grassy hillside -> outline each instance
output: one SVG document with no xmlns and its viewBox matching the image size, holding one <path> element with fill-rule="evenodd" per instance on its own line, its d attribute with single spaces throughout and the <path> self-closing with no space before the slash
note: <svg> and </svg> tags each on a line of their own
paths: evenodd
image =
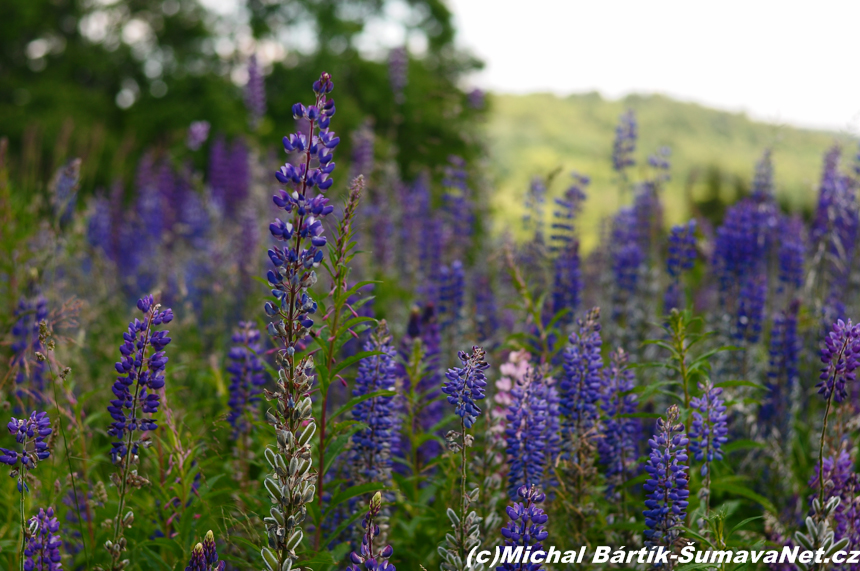
<svg viewBox="0 0 860 571">
<path fill-rule="evenodd" d="M 545 175 L 558 168 L 563 169 L 549 189 L 550 196 L 557 196 L 567 187 L 569 171 L 574 170 L 590 176 L 592 181 L 580 226 L 584 248 L 589 249 L 594 243 L 601 221 L 630 199 L 629 193 L 622 197 L 611 167 L 611 151 L 615 128 L 619 115 L 627 109 L 634 109 L 639 123 L 639 140 L 634 178 L 639 176 L 648 156 L 664 145 L 671 149 L 672 175 L 664 197 L 667 225 L 686 219 L 692 210 L 692 201 L 702 201 L 717 194 L 722 201 L 730 201 L 748 188 L 755 164 L 765 147 L 773 148 L 778 200 L 787 208 L 808 210 L 813 205 L 823 152 L 836 141 L 846 144 L 846 152 L 853 156 L 856 144 L 838 134 L 755 122 L 744 115 L 716 110 L 658 95 L 633 95 L 618 101 L 605 100 L 596 92 L 562 98 L 548 94 L 536 94 L 524 96 L 498 95 L 492 98 L 492 111 L 487 128 L 495 186 L 492 202 L 497 231 L 516 233 L 520 226 L 524 194 L 533 175 Z"/>
</svg>

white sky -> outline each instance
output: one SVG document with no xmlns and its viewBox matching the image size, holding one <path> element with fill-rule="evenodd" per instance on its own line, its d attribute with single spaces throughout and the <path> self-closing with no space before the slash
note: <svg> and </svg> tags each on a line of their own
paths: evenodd
<svg viewBox="0 0 860 571">
<path fill-rule="evenodd" d="M 719 108 L 742 111 L 759 120 L 860 133 L 860 1 L 734 0 L 707 1 L 629 0 L 447 0 L 456 17 L 459 43 L 486 61 L 486 69 L 472 79 L 473 84 L 492 91 L 509 93 L 550 92 L 565 94 L 595 90 L 612 99 L 634 92 L 657 92 Z"/>
</svg>

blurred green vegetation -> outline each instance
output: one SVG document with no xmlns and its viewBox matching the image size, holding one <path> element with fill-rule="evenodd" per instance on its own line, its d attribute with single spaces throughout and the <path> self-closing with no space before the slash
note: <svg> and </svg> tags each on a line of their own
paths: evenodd
<svg viewBox="0 0 860 571">
<path fill-rule="evenodd" d="M 452 15 L 441 0 L 409 0 L 401 26 L 404 37 L 419 40 L 410 54 L 403 102 L 398 104 L 391 89 L 386 44 L 371 50 L 362 47 L 368 40 L 365 28 L 384 18 L 394 0 L 353 0 L 347 4 L 334 0 L 235 1 L 235 14 L 215 14 L 197 0 L 7 0 L 0 3 L 0 136 L 9 138 L 9 175 L 20 192 L 42 191 L 56 168 L 72 157 L 83 158 L 81 193 L 122 180 L 131 182 L 137 160 L 146 149 L 182 153 L 186 129 L 193 120 L 207 120 L 213 132 L 244 137 L 261 149 L 276 151 L 281 137 L 294 129 L 291 104 L 307 100 L 311 84 L 323 70 L 333 74 L 338 112 L 337 130 L 343 139 L 337 161 L 348 162 L 351 142 L 348 134 L 368 119 L 374 124 L 383 157 L 394 147 L 402 176 L 410 178 L 426 170 L 436 173 L 452 153 L 472 161 L 480 151 L 472 127 L 485 111 L 468 106 L 462 75 L 481 66 L 479 61 L 454 48 Z M 266 67 L 267 115 L 252 132 L 243 102 L 243 75 L 250 54 L 269 53 Z M 187 158 L 202 166 L 206 151 Z"/>
<path fill-rule="evenodd" d="M 777 198 L 784 209 L 810 212 L 815 199 L 823 154 L 835 142 L 841 142 L 853 151 L 855 144 L 839 134 L 757 122 L 742 114 L 717 110 L 659 95 L 633 95 L 614 101 L 605 99 L 595 92 L 561 98 L 550 94 L 492 96 L 493 111 L 486 129 L 496 187 L 491 203 L 497 232 L 519 231 L 525 193 L 533 176 L 545 176 L 557 168 L 587 174 L 592 180 L 580 225 L 584 250 L 589 250 L 596 244 L 603 219 L 633 198 L 622 190 L 610 163 L 615 128 L 619 115 L 628 109 L 635 111 L 639 126 L 639 140 L 636 153 L 637 165 L 632 170 L 632 179 L 643 178 L 647 157 L 665 145 L 671 149 L 672 178 L 666 186 L 664 199 L 666 225 L 683 221 L 695 211 L 712 220 L 721 220 L 723 206 L 748 191 L 755 163 L 767 146 L 773 148 Z M 555 178 L 548 196 L 559 196 L 568 185 L 565 174 Z M 551 215 L 552 205 L 547 199 L 546 215 Z"/>
</svg>

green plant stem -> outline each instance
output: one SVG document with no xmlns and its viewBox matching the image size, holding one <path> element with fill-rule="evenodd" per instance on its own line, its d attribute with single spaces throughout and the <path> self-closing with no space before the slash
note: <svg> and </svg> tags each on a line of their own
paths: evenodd
<svg viewBox="0 0 860 571">
<path fill-rule="evenodd" d="M 51 359 L 46 358 L 52 377 L 52 386 L 57 414 L 57 421 L 60 429 L 65 451 L 75 504 L 75 510 L 78 520 L 79 531 L 82 538 L 84 537 L 78 492 L 76 484 L 76 480 L 72 466 L 71 459 L 71 453 L 66 436 L 62 419 L 62 415 L 60 410 L 56 384 L 59 377 L 55 372 Z M 82 540 L 87 567 L 89 567 L 89 560 L 87 542 Z M 92 541 L 92 528 L 90 522 L 89 529 L 89 534 Z M 49 354 L 54 351 L 47 350 Z"/>
<path fill-rule="evenodd" d="M 25 501 L 24 492 L 25 488 L 24 486 L 25 482 L 24 478 L 25 476 L 24 467 L 22 464 L 20 475 L 21 488 L 20 495 L 20 503 L 21 537 L 20 571 L 24 571 L 25 556 L 27 531 L 25 517 Z"/>
<path fill-rule="evenodd" d="M 830 413 L 833 394 L 832 389 L 827 400 L 824 416 L 821 436 L 819 446 L 819 501 L 821 508 L 820 512 L 823 512 L 824 506 L 824 484 L 825 480 L 823 470 L 824 448 L 826 434 L 827 430 L 829 414 Z M 817 514 L 820 520 L 821 516 Z"/>
</svg>

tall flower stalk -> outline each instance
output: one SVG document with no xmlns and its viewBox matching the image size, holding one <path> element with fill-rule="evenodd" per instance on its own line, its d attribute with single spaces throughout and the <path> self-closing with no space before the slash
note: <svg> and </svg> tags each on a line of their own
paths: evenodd
<svg viewBox="0 0 860 571">
<path fill-rule="evenodd" d="M 601 353 L 601 326 L 599 322 L 600 313 L 599 308 L 592 308 L 584 318 L 577 321 L 577 330 L 569 336 L 569 344 L 564 353 L 564 376 L 560 384 L 560 404 L 563 458 L 563 465 L 571 491 L 571 505 L 576 514 L 578 533 L 584 532 L 586 515 L 589 505 L 586 499 L 590 493 L 590 485 L 595 475 L 595 448 L 599 427 L 599 404 L 603 365 Z"/>
<path fill-rule="evenodd" d="M 447 534 L 445 544 L 438 548 L 443 559 L 442 571 L 465 571 L 468 552 L 481 543 L 480 534 L 480 518 L 475 511 L 469 511 L 471 504 L 477 500 L 480 492 L 479 487 L 469 492 L 467 488 L 468 461 L 467 449 L 474 444 L 474 436 L 468 433 L 481 412 L 475 401 L 485 399 L 486 376 L 484 372 L 489 366 L 485 359 L 485 352 L 483 348 L 474 346 L 470 355 L 462 351 L 458 354 L 463 367 L 456 367 L 448 370 L 442 392 L 447 395 L 447 401 L 455 407 L 455 412 L 460 418 L 460 431 L 449 431 L 446 436 L 449 448 L 454 453 L 460 453 L 460 513 L 456 514 L 450 507 L 447 514 L 454 530 L 453 534 Z M 472 571 L 481 571 L 476 567 Z"/>
<path fill-rule="evenodd" d="M 139 461 L 138 454 L 140 447 L 148 447 L 150 443 L 147 432 L 157 429 L 157 424 L 151 416 L 157 412 L 160 401 L 157 391 L 163 388 L 165 383 L 164 369 L 168 360 L 163 349 L 171 342 L 167 330 L 155 330 L 158 326 L 169 323 L 174 318 L 170 308 L 162 310 L 161 305 L 155 302 L 151 294 L 138 300 L 137 307 L 144 315 L 143 321 L 136 319 L 130 323 L 127 332 L 123 334 L 124 343 L 120 346 L 121 360 L 114 365 L 119 374 L 113 386 L 114 399 L 109 402 L 108 411 L 113 420 L 107 433 L 117 439 L 112 443 L 111 458 L 119 469 L 111 476 L 119 491 L 118 509 L 114 524 L 114 538 L 105 545 L 112 557 L 112 571 L 124 569 L 129 560 L 120 560 L 126 544 L 122 531 L 133 523 L 133 515 L 131 511 L 123 515 L 128 488 L 139 488 L 148 483 L 146 479 L 139 476 L 131 467 Z"/>
<path fill-rule="evenodd" d="M 61 571 L 62 567 L 60 549 L 62 542 L 59 532 L 59 521 L 54 515 L 54 509 L 50 507 L 46 510 L 40 507 L 39 514 L 30 519 L 29 536 L 24 551 L 23 568 L 27 571 Z"/>
<path fill-rule="evenodd" d="M 388 561 L 393 554 L 393 549 L 390 545 L 377 549 L 374 544 L 380 533 L 379 527 L 376 521 L 382 509 L 382 496 L 379 491 L 372 497 L 369 507 L 362 524 L 364 531 L 359 551 L 353 551 L 349 557 L 350 564 L 345 571 L 395 571 L 395 567 Z"/>
<path fill-rule="evenodd" d="M 825 365 L 821 370 L 820 381 L 816 386 L 819 392 L 826 400 L 822 431 L 819 444 L 818 473 L 823 475 L 825 453 L 824 449 L 829 417 L 834 399 L 838 402 L 843 401 L 848 395 L 846 384 L 857 380 L 855 371 L 860 364 L 860 325 L 853 325 L 850 319 L 847 323 L 840 320 L 834 323 L 830 333 L 825 337 L 821 351 L 821 360 Z M 825 505 L 825 478 L 819 478 L 819 505 Z"/>
<path fill-rule="evenodd" d="M 690 438 L 689 450 L 694 456 L 696 460 L 702 462 L 701 474 L 704 478 L 701 493 L 705 506 L 705 512 L 708 514 L 711 477 L 711 464 L 716 460 L 722 460 L 722 445 L 728 441 L 728 435 L 726 407 L 721 396 L 723 389 L 712 385 L 709 380 L 699 384 L 699 388 L 702 392 L 702 396 L 692 398 L 690 403 L 693 419 L 689 434 Z"/>
<path fill-rule="evenodd" d="M 549 518 L 539 506 L 546 499 L 546 495 L 538 490 L 536 486 L 528 487 L 522 486 L 516 491 L 519 501 L 505 509 L 510 521 L 502 528 L 501 533 L 504 538 L 504 545 L 511 548 L 524 547 L 527 553 L 537 553 L 543 549 L 541 542 L 548 537 L 548 532 L 543 528 Z M 514 563 L 506 562 L 497 567 L 495 571 L 539 571 L 543 564 L 526 562 L 523 555 L 523 561 Z"/>
<path fill-rule="evenodd" d="M 268 447 L 265 454 L 273 472 L 264 482 L 273 505 L 270 516 L 265 518 L 269 545 L 260 551 L 269 571 L 289 571 L 298 559 L 295 550 L 303 541 L 302 523 L 317 490 L 316 475 L 312 469 L 311 440 L 316 431 L 310 395 L 313 382 L 314 365 L 312 356 L 300 354 L 315 322 L 311 317 L 317 310 L 317 304 L 310 296 L 309 289 L 318 281 L 315 269 L 324 259 L 323 247 L 328 243 L 323 232 L 322 218 L 334 211 L 322 193 L 333 185 L 330 175 L 334 171 L 333 151 L 340 141 L 328 127 L 335 112 L 334 100 L 327 98 L 333 87 L 330 75 L 324 72 L 313 85 L 315 103 L 309 107 L 297 102 L 293 107 L 294 117 L 307 125 L 307 132 L 297 132 L 283 138 L 284 151 L 298 155 L 298 166 L 286 162 L 275 174 L 278 181 L 289 188 L 272 197 L 275 205 L 290 215 L 287 221 L 275 220 L 269 227 L 272 237 L 286 245 L 272 247 L 267 253 L 274 266 L 266 275 L 275 300 L 265 303 L 265 312 L 273 321 L 266 327 L 277 348 L 276 359 L 279 370 L 275 391 L 265 391 L 266 398 L 277 405 L 266 414 L 267 422 L 276 429 L 277 448 Z M 312 195 L 316 188 L 321 194 Z"/>
<path fill-rule="evenodd" d="M 670 548 L 678 537 L 685 520 L 689 497 L 687 467 L 687 447 L 688 441 L 683 424 L 679 422 L 680 414 L 677 406 L 673 405 L 668 408 L 665 419 L 661 418 L 657 422 L 657 430 L 654 436 L 649 442 L 651 450 L 645 469 L 649 477 L 643 486 L 646 494 L 644 517 L 647 528 L 645 532 L 646 546 L 661 546 Z"/>
</svg>

